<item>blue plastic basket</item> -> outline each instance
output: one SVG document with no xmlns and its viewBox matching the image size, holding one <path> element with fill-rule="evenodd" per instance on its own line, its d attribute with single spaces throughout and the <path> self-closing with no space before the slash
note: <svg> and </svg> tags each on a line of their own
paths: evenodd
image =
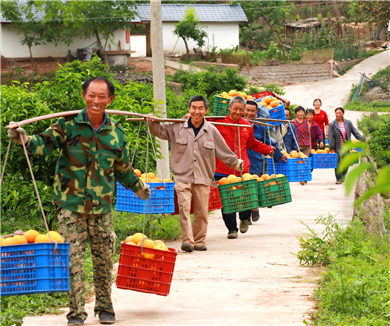
<svg viewBox="0 0 390 326">
<path fill-rule="evenodd" d="M 19 295 L 45 293 L 58 292 L 66 292 L 70 290 L 69 281 L 69 243 L 58 243 L 55 251 L 55 243 L 39 243 L 35 244 L 2 246 L 0 251 L 1 257 L 1 296 Z"/>
<path fill-rule="evenodd" d="M 171 182 L 167 183 L 149 183 L 151 191 L 151 195 L 150 199 L 146 200 L 146 206 L 145 201 L 136 196 L 132 190 L 128 190 L 124 188 L 121 184 L 117 182 L 117 193 L 116 210 L 120 211 L 136 213 L 150 213 L 154 214 L 171 213 L 175 212 L 174 197 L 174 187 L 175 183 Z M 151 201 L 151 207 L 149 202 Z"/>
<path fill-rule="evenodd" d="M 269 110 L 267 111 L 270 113 L 270 117 L 271 119 L 275 119 L 286 120 L 285 109 L 284 103 L 282 103 L 282 104 L 276 107 Z M 278 126 L 284 123 L 282 122 L 276 122 L 268 121 L 267 123 L 272 125 L 274 126 Z M 254 101 L 258 103 L 260 102 L 266 97 L 261 98 Z M 269 96 L 272 98 L 275 98 L 271 96 Z"/>
<path fill-rule="evenodd" d="M 337 168 L 337 153 L 330 153 L 326 154 L 324 153 L 318 154 L 314 154 L 312 153 L 310 157 L 312 158 L 312 168 L 315 169 L 322 169 Z"/>
<path fill-rule="evenodd" d="M 287 163 L 280 161 L 276 164 L 275 162 L 273 166 L 272 158 L 267 158 L 267 173 L 270 175 L 275 173 L 278 174 L 282 174 L 288 177 L 289 182 L 312 181 L 311 166 L 311 157 L 308 158 L 303 158 L 287 159 Z M 275 165 L 275 172 L 274 169 L 274 165 Z"/>
</svg>

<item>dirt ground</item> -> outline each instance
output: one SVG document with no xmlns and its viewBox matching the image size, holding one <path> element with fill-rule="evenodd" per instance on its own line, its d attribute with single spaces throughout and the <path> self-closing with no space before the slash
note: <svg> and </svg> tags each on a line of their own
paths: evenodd
<svg viewBox="0 0 390 326">
<path fill-rule="evenodd" d="M 129 66 L 131 67 L 135 67 L 134 72 L 137 74 L 146 73 L 153 70 L 153 66 L 152 65 L 152 61 L 144 58 L 131 58 Z M 36 61 L 37 74 L 41 74 L 57 70 L 59 69 L 58 63 L 62 65 L 66 64 L 65 60 L 58 60 L 54 61 Z M 32 68 L 31 61 L 28 60 L 24 61 L 16 62 L 12 65 L 6 64 L 8 63 L 3 60 L 2 59 L 1 72 L 5 73 L 13 71 L 13 66 L 17 65 L 27 73 L 32 72 Z M 169 75 L 173 75 L 175 73 L 176 69 L 166 66 L 165 73 Z"/>
</svg>

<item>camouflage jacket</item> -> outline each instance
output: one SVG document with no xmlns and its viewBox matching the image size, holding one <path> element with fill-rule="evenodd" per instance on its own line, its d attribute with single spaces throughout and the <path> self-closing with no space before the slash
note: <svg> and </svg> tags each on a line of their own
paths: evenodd
<svg viewBox="0 0 390 326">
<path fill-rule="evenodd" d="M 112 199 L 115 189 L 115 180 L 119 181 L 124 187 L 129 188 L 137 193 L 143 187 L 143 183 L 134 172 L 129 159 L 129 154 L 124 130 L 119 123 L 107 117 L 104 125 L 96 133 L 93 128 L 84 109 L 76 116 L 61 118 L 44 132 L 33 136 L 29 136 L 28 151 L 34 155 L 48 155 L 59 147 L 61 151 L 56 167 L 54 185 L 54 199 L 58 206 L 72 211 L 84 214 L 101 214 L 111 211 Z"/>
</svg>

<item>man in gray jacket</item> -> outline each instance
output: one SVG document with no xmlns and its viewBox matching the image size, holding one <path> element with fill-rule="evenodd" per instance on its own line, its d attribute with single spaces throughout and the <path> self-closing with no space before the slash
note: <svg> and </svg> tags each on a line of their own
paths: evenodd
<svg viewBox="0 0 390 326">
<path fill-rule="evenodd" d="M 177 194 L 179 207 L 179 216 L 182 238 L 182 250 L 188 252 L 195 250 L 203 251 L 207 250 L 206 241 L 208 218 L 208 204 L 210 188 L 213 184 L 212 180 L 215 173 L 216 157 L 230 168 L 234 167 L 238 170 L 243 169 L 243 161 L 236 156 L 229 148 L 218 130 L 204 119 L 208 108 L 207 100 L 202 96 L 193 96 L 189 102 L 189 119 L 183 123 L 167 123 L 161 124 L 152 119 L 149 129 L 153 135 L 171 142 L 171 166 Z M 192 197 L 194 204 L 194 222 L 191 226 L 190 210 Z"/>
</svg>

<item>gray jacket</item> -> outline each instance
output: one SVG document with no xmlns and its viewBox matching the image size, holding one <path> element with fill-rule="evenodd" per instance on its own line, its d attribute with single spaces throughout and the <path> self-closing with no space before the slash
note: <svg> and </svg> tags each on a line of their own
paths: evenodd
<svg viewBox="0 0 390 326">
<path fill-rule="evenodd" d="M 212 182 L 216 166 L 216 157 L 231 168 L 237 165 L 238 159 L 236 155 L 231 151 L 220 133 L 215 127 L 204 119 L 204 124 L 196 137 L 193 129 L 188 126 L 188 121 L 181 123 L 167 123 L 161 124 L 157 122 L 150 123 L 150 131 L 153 135 L 171 142 L 171 165 L 174 181 L 178 182 L 208 185 L 214 185 Z"/>
<path fill-rule="evenodd" d="M 340 150 L 341 146 L 340 145 L 340 141 L 343 137 L 337 121 L 337 119 L 336 119 L 329 124 L 328 137 L 329 146 L 330 150 L 334 150 L 337 154 Z M 343 119 L 347 138 L 343 141 L 347 141 L 351 140 L 351 134 L 353 134 L 358 140 L 365 141 L 365 139 L 353 125 L 351 121 L 346 119 Z"/>
</svg>

